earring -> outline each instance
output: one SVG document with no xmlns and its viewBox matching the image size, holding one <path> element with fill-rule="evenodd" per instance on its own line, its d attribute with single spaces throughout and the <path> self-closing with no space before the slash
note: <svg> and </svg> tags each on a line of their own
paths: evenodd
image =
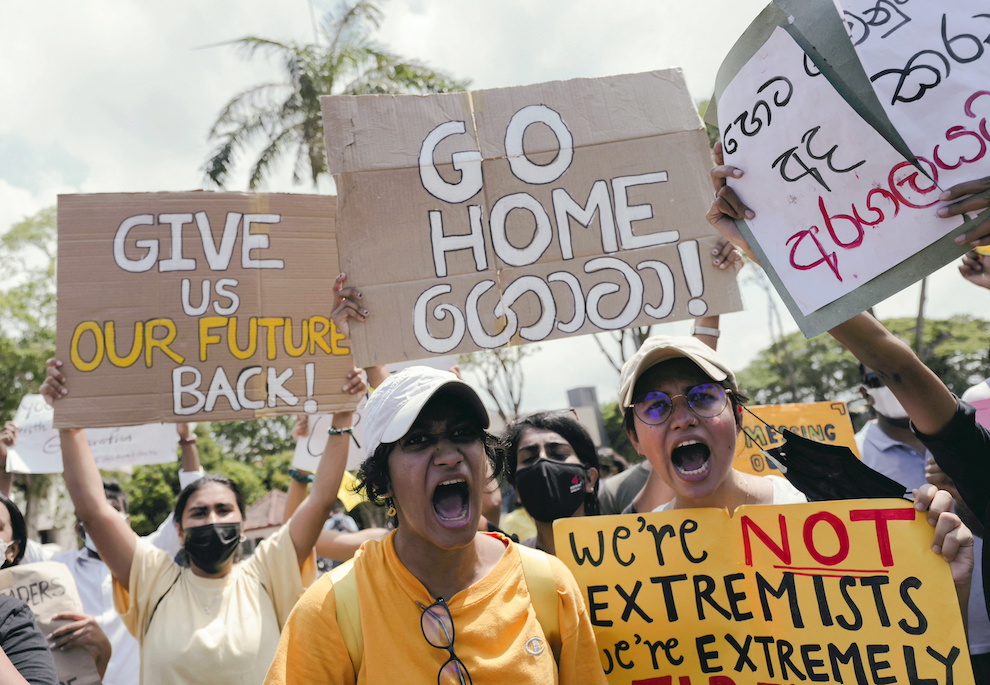
<svg viewBox="0 0 990 685">
<path fill-rule="evenodd" d="M 393 500 L 389 497 L 386 501 L 388 508 L 386 513 L 387 517 L 391 518 L 395 518 L 397 514 L 394 504 Z"/>
</svg>

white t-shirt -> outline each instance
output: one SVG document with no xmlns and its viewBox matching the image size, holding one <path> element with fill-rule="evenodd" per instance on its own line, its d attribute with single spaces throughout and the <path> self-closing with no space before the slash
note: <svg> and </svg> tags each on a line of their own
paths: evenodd
<svg viewBox="0 0 990 685">
<path fill-rule="evenodd" d="M 778 476 L 769 475 L 763 477 L 771 480 L 773 488 L 773 500 L 772 504 L 777 505 L 787 504 L 806 503 L 808 498 L 786 479 Z M 672 510 L 673 500 L 658 507 L 653 511 L 657 512 Z"/>
</svg>

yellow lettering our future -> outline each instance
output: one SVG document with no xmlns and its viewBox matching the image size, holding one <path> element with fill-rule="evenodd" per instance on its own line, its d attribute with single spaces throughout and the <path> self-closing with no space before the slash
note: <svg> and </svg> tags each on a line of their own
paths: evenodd
<svg viewBox="0 0 990 685">
<path fill-rule="evenodd" d="M 185 358 L 170 348 L 178 334 L 175 322 L 170 319 L 152 319 L 145 322 L 135 322 L 129 350 L 122 352 L 118 346 L 118 336 L 115 322 L 111 321 L 101 324 L 95 321 L 84 321 L 78 324 L 72 334 L 70 345 L 70 359 L 74 367 L 83 372 L 96 370 L 105 360 L 114 366 L 121 368 L 133 366 L 143 356 L 145 366 L 149 368 L 153 365 L 154 350 L 159 350 L 178 364 L 184 364 Z M 81 349 L 85 345 L 86 353 Z"/>
<path fill-rule="evenodd" d="M 302 320 L 297 327 L 289 317 L 252 317 L 246 318 L 212 316 L 200 318 L 199 323 L 199 361 L 207 361 L 210 345 L 218 345 L 224 343 L 224 330 L 228 350 L 233 357 L 243 360 L 253 357 L 258 351 L 259 344 L 264 346 L 264 355 L 269 361 L 277 358 L 281 349 L 290 357 L 300 357 L 307 354 L 314 355 L 318 349 L 328 355 L 344 355 L 350 353 L 349 349 L 340 345 L 346 336 L 338 332 L 332 320 L 324 316 L 315 316 Z"/>
</svg>

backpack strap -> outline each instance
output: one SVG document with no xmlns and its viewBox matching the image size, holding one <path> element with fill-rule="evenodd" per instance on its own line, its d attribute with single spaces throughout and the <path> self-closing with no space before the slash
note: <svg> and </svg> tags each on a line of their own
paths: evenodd
<svg viewBox="0 0 990 685">
<path fill-rule="evenodd" d="M 555 661 L 559 664 L 561 645 L 559 621 L 559 598 L 549 556 L 543 552 L 518 544 L 514 544 L 519 553 L 523 572 L 536 616 L 553 653 Z"/>
<path fill-rule="evenodd" d="M 360 670 L 363 656 L 363 640 L 356 575 L 352 558 L 328 572 L 332 580 L 336 607 L 336 619 L 356 677 Z"/>
</svg>

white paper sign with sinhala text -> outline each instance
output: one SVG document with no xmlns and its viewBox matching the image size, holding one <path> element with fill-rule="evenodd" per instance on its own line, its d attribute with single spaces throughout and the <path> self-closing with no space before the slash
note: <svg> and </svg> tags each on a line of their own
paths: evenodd
<svg viewBox="0 0 990 685">
<path fill-rule="evenodd" d="M 167 424 L 149 424 L 136 426 L 90 429 L 85 433 L 98 468 L 111 470 L 127 466 L 168 463 L 176 461 L 178 438 L 175 427 Z M 17 444 L 8 453 L 7 471 L 31 474 L 46 473 L 61 473 L 63 469 L 59 433 L 52 425 L 54 411 L 41 395 L 28 394 L 24 397 L 13 419 L 18 428 Z"/>
<path fill-rule="evenodd" d="M 934 212 L 941 190 L 898 153 L 848 105 L 783 28 L 778 28 L 723 92 L 718 110 L 726 163 L 741 168 L 746 175 L 729 183 L 757 216 L 747 222 L 757 244 L 753 246 L 802 314 L 808 315 L 857 290 L 962 225 L 960 218 L 939 219 Z"/>
</svg>

